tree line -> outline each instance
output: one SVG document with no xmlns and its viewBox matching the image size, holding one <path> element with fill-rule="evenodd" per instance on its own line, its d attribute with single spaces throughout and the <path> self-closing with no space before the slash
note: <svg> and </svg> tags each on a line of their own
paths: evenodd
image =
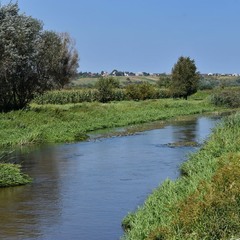
<svg viewBox="0 0 240 240">
<path fill-rule="evenodd" d="M 36 95 L 43 94 L 46 90 L 60 89 L 70 82 L 73 76 L 76 76 L 78 65 L 78 54 L 74 43 L 69 34 L 43 30 L 43 22 L 19 12 L 18 3 L 0 6 L 0 111 L 7 111 L 21 109 L 25 107 Z M 196 92 L 200 76 L 198 72 L 194 61 L 188 57 L 181 56 L 173 67 L 172 71 L 171 78 L 165 78 L 164 81 L 169 84 L 170 91 L 173 97 L 182 97 L 186 99 L 190 95 Z M 97 87 L 102 95 L 101 101 L 106 102 L 110 100 L 110 96 L 113 88 L 118 86 L 112 79 L 100 80 Z M 140 92 L 145 93 L 149 86 L 143 86 L 142 89 L 131 87 L 128 88 L 135 93 Z"/>
</svg>

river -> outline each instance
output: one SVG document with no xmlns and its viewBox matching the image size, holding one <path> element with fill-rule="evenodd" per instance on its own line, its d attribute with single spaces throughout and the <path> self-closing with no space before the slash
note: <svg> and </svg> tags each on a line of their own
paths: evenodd
<svg viewBox="0 0 240 240">
<path fill-rule="evenodd" d="M 200 117 L 183 121 L 179 121 L 166 125 L 161 128 L 140 132 L 134 135 L 108 138 L 98 138 L 92 141 L 70 144 L 43 146 L 27 153 L 22 152 L 14 155 L 15 161 L 22 163 L 24 171 L 28 173 L 34 180 L 32 184 L 13 188 L 0 189 L 0 239 L 9 240 L 26 240 L 30 239 L 53 240 L 117 240 L 122 236 L 121 221 L 127 213 L 136 209 L 157 186 L 167 178 L 176 179 L 179 175 L 179 165 L 185 160 L 188 153 L 195 151 L 197 147 L 183 145 L 190 142 L 202 143 L 207 137 L 218 120 L 212 117 Z M 173 143 L 177 143 L 177 147 L 172 147 Z"/>
</svg>

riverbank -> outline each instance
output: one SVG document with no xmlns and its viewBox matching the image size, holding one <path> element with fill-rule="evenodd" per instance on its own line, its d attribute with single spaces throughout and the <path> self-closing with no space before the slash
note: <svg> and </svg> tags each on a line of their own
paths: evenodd
<svg viewBox="0 0 240 240">
<path fill-rule="evenodd" d="M 161 100 L 150 100 L 137 102 L 133 101 L 114 102 L 105 104 L 96 102 L 92 103 L 86 103 L 59 105 L 33 105 L 27 110 L 9 112 L 0 114 L 0 148 L 22 146 L 32 144 L 51 143 L 74 142 L 87 139 L 87 135 L 93 131 L 103 129 L 121 127 L 161 120 L 167 120 L 182 116 L 206 113 L 220 111 L 224 108 L 214 106 L 205 100 L 183 100 L 163 99 Z"/>
<path fill-rule="evenodd" d="M 165 121 L 179 117 L 197 114 L 210 113 L 216 111 L 222 111 L 222 108 L 213 106 L 205 99 L 199 100 L 199 92 L 196 100 L 193 96 L 189 101 L 168 99 L 140 101 L 129 101 L 113 102 L 105 104 L 96 102 L 92 103 L 86 103 L 59 105 L 40 105 L 32 104 L 27 110 L 15 111 L 0 114 L 0 149 L 11 149 L 27 145 L 35 144 L 73 142 L 87 140 L 89 134 L 94 131 L 103 129 L 107 129 L 151 122 L 160 120 Z M 18 181 L 14 182 L 10 185 L 19 185 Z"/>
<path fill-rule="evenodd" d="M 240 148 L 239 144 L 240 140 L 240 113 L 229 117 L 216 128 L 209 139 L 199 151 L 191 156 L 190 159 L 181 166 L 182 176 L 175 181 L 167 180 L 157 189 L 152 193 L 142 206 L 134 213 L 129 214 L 123 221 L 123 226 L 126 232 L 124 239 L 130 240 L 153 239 L 207 239 L 211 240 L 218 239 L 229 239 L 232 237 L 239 237 L 240 229 L 240 153 Z"/>
</svg>

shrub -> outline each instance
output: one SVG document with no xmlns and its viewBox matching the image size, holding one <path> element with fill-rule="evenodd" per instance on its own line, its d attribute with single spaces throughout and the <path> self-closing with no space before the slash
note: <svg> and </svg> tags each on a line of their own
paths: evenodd
<svg viewBox="0 0 240 240">
<path fill-rule="evenodd" d="M 217 80 L 202 78 L 199 83 L 198 89 L 201 90 L 211 90 L 217 86 L 219 84 Z"/>
<path fill-rule="evenodd" d="M 170 90 L 168 89 L 158 89 L 154 90 L 156 91 L 156 97 L 157 99 L 170 98 L 171 96 Z"/>
<path fill-rule="evenodd" d="M 126 94 L 129 99 L 134 100 L 141 100 L 152 99 L 157 98 L 157 93 L 153 85 L 149 84 L 151 83 L 143 82 L 145 83 L 135 84 L 131 84 L 126 87 Z"/>
<path fill-rule="evenodd" d="M 240 96 L 239 91 L 233 90 L 225 90 L 217 92 L 211 96 L 211 101 L 214 105 L 219 106 L 224 106 L 232 108 L 236 108 L 240 107 Z"/>
<path fill-rule="evenodd" d="M 108 77 L 110 78 L 100 78 L 96 83 L 96 85 L 95 85 L 98 92 L 97 97 L 98 101 L 103 102 L 103 103 L 108 102 L 112 100 L 114 100 L 114 89 L 119 88 L 120 86 L 120 84 L 118 80 L 112 77 Z"/>
<path fill-rule="evenodd" d="M 171 80 L 172 82 L 171 77 L 172 76 L 167 76 L 167 75 L 165 76 L 160 76 L 158 81 L 156 83 L 158 87 L 163 88 L 161 87 L 168 88 L 169 88 L 171 84 Z"/>
</svg>

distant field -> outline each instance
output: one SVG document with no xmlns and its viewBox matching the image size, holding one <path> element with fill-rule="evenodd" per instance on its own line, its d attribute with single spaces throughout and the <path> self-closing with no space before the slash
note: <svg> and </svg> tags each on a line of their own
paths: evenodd
<svg viewBox="0 0 240 240">
<path fill-rule="evenodd" d="M 159 76 L 128 76 L 130 77 L 124 76 L 117 76 L 113 78 L 115 78 L 119 79 L 120 83 L 123 85 L 124 85 L 131 82 L 134 83 L 139 82 L 143 82 L 156 83 L 157 80 L 159 80 Z M 208 81 L 215 81 L 219 83 L 230 85 L 237 82 L 238 83 L 240 83 L 240 77 L 236 76 L 205 76 L 204 79 Z M 70 86 L 77 87 L 91 87 L 95 84 L 98 79 L 97 77 L 82 77 L 77 79 L 76 79 L 71 82 Z"/>
<path fill-rule="evenodd" d="M 145 82 L 154 83 L 160 78 L 157 76 L 130 76 L 128 77 L 124 76 L 121 76 L 117 77 L 113 77 L 119 79 L 120 83 L 124 85 L 125 84 L 129 82 Z M 85 78 L 79 78 L 72 81 L 71 85 L 74 86 L 84 86 L 89 87 L 95 84 L 98 79 L 99 78 L 95 78 L 87 77 Z"/>
</svg>

